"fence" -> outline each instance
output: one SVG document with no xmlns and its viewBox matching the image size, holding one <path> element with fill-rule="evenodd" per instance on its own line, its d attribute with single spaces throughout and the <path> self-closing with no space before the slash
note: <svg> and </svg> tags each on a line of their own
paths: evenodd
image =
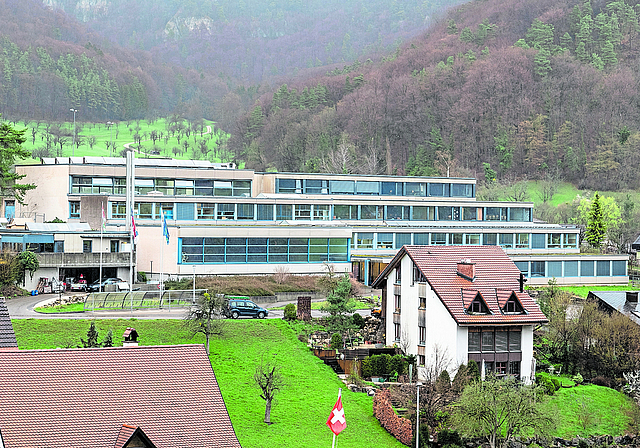
<svg viewBox="0 0 640 448">
<path fill-rule="evenodd" d="M 157 309 L 173 307 L 186 307 L 190 306 L 208 290 L 204 289 L 196 289 L 194 294 L 194 290 L 164 290 L 161 298 L 160 291 L 106 292 L 101 293 L 97 292 L 90 293 L 85 300 L 84 305 L 84 311 L 100 310 L 121 309 L 133 308 L 136 309 Z"/>
</svg>

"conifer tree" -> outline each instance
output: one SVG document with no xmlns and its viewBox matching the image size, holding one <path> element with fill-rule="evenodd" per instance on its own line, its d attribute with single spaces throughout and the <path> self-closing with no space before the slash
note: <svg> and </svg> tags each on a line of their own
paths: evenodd
<svg viewBox="0 0 640 448">
<path fill-rule="evenodd" d="M 604 215 L 598 192 L 596 192 L 592 202 L 587 225 L 585 238 L 591 247 L 596 248 L 600 247 L 606 235 L 606 225 L 604 219 Z"/>
</svg>

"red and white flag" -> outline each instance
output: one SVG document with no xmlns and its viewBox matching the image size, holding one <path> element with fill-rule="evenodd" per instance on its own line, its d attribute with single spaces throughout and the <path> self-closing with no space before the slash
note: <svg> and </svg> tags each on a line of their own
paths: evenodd
<svg viewBox="0 0 640 448">
<path fill-rule="evenodd" d="M 341 396 L 339 396 L 337 401 L 333 408 L 331 413 L 326 423 L 334 434 L 337 435 L 346 428 L 346 421 L 342 404 L 341 400 Z"/>
</svg>

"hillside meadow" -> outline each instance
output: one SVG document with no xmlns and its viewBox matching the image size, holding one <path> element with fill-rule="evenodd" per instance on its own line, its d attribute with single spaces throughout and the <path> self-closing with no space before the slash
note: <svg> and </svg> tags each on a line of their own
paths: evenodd
<svg viewBox="0 0 640 448">
<path fill-rule="evenodd" d="M 331 445 L 332 434 L 325 424 L 337 397 L 339 387 L 343 387 L 343 401 L 348 427 L 338 436 L 339 448 L 383 447 L 399 447 L 403 446 L 388 434 L 372 415 L 372 397 L 350 392 L 329 367 L 313 355 L 303 343 L 298 341 L 295 333 L 285 322 L 278 320 L 227 320 L 227 335 L 220 339 L 211 339 L 210 359 L 241 445 L 245 448 L 262 448 L 279 447 L 314 448 Z M 12 320 L 20 349 L 41 349 L 80 345 L 80 337 L 85 338 L 90 321 L 66 320 L 29 320 Z M 200 335 L 192 337 L 181 321 L 120 319 L 116 320 L 96 320 L 96 326 L 102 339 L 110 328 L 113 332 L 115 344 L 121 346 L 121 336 L 125 329 L 132 326 L 140 333 L 140 345 L 153 345 L 203 343 L 205 338 Z M 255 367 L 262 361 L 276 361 L 281 366 L 286 385 L 278 396 L 272 410 L 270 427 L 263 423 L 265 404 L 252 380 Z"/>
</svg>

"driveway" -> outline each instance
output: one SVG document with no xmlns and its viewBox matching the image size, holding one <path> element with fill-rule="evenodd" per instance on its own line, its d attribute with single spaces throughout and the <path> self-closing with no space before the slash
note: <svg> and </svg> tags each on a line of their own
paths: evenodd
<svg viewBox="0 0 640 448">
<path fill-rule="evenodd" d="M 170 311 L 168 308 L 158 309 L 143 309 L 130 311 L 130 309 L 101 311 L 91 311 L 76 313 L 38 313 L 33 310 L 42 302 L 57 298 L 58 294 L 43 294 L 36 296 L 28 296 L 6 299 L 7 308 L 12 319 L 28 319 L 32 318 L 39 319 L 127 319 L 131 318 L 142 319 L 184 319 L 187 309 L 172 307 Z M 283 318 L 284 314 L 284 310 L 270 310 L 268 318 L 273 319 Z M 288 302 L 281 302 L 272 304 L 260 304 L 266 308 L 273 306 L 284 306 Z M 312 310 L 312 317 L 317 318 L 327 314 L 317 310 Z M 370 314 L 369 310 L 358 310 L 357 312 L 365 317 Z"/>
</svg>

